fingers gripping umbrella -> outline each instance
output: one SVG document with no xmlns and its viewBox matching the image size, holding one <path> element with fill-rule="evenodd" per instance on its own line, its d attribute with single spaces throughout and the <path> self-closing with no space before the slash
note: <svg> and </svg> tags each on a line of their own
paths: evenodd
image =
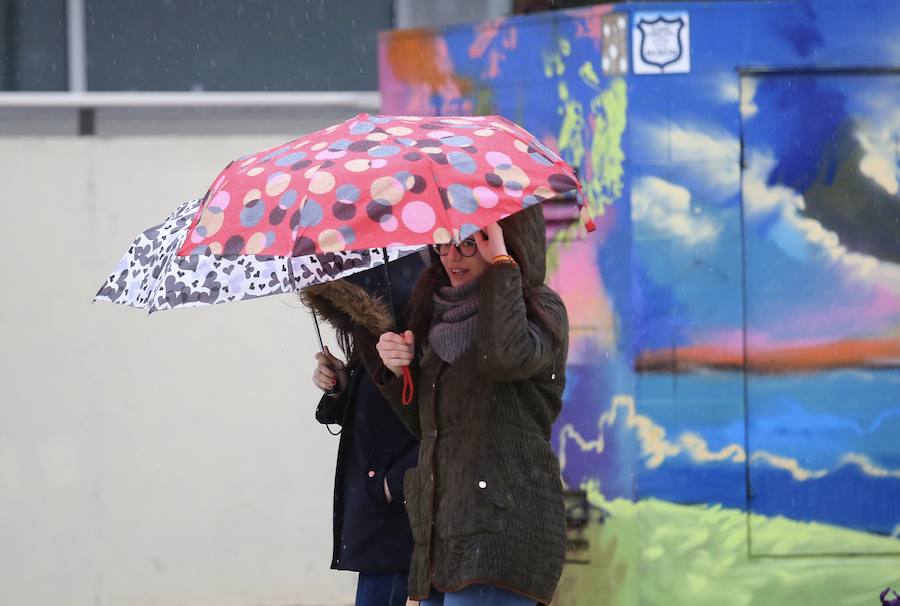
<svg viewBox="0 0 900 606">
<path fill-rule="evenodd" d="M 581 202 L 580 185 L 572 168 L 523 128 L 500 116 L 452 117 L 388 116 L 361 114 L 342 123 L 233 161 L 219 174 L 203 199 L 182 204 L 166 221 L 140 235 L 96 298 L 154 310 L 227 302 L 292 291 L 382 264 L 425 245 L 460 241 L 497 220 L 545 200 Z M 580 206 L 589 231 L 593 224 Z"/>
</svg>

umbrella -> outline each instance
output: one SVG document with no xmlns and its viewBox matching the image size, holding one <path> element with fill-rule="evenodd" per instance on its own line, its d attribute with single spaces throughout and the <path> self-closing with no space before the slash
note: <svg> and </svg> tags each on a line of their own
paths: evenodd
<svg viewBox="0 0 900 606">
<path fill-rule="evenodd" d="M 360 114 L 350 120 L 231 162 L 214 181 L 191 225 L 188 237 L 178 254 L 251 255 L 299 256 L 358 249 L 419 245 L 460 241 L 487 225 L 531 205 L 552 199 L 569 199 L 578 204 L 580 186 L 572 168 L 523 128 L 500 116 L 453 117 L 381 116 Z"/>
<path fill-rule="evenodd" d="M 581 202 L 580 185 L 572 167 L 520 126 L 500 116 L 447 117 L 359 115 L 347 121 L 231 162 L 218 176 L 203 198 L 184 203 L 161 224 L 140 234 L 95 298 L 155 310 L 234 301 L 292 291 L 377 266 L 428 244 L 461 241 L 482 228 L 520 210 L 547 200 Z M 589 231 L 594 228 L 584 205 L 580 208 Z M 407 368 L 403 377 L 412 387 Z"/>
</svg>

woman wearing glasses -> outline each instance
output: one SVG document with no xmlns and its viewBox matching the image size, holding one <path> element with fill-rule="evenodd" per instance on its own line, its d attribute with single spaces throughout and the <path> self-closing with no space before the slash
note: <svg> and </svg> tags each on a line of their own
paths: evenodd
<svg viewBox="0 0 900 606">
<path fill-rule="evenodd" d="M 564 386 L 568 328 L 565 307 L 557 294 L 544 284 L 546 250 L 542 209 L 538 204 L 505 219 L 457 245 L 433 246 L 433 264 L 419 277 L 411 301 L 410 332 L 382 334 L 377 348 L 385 367 L 379 378 L 384 393 L 411 431 L 421 439 L 418 466 L 405 473 L 404 491 L 414 542 L 409 582 L 410 598 L 447 606 L 475 604 L 519 605 L 550 602 L 560 575 L 565 551 L 565 518 L 559 464 L 549 442 L 552 423 L 559 413 Z M 416 382 L 415 398 L 409 406 L 401 405 L 401 368 L 410 364 Z"/>
</svg>

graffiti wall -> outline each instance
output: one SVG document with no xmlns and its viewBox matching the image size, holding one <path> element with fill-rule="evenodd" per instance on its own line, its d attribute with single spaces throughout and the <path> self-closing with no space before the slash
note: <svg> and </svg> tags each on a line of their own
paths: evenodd
<svg viewBox="0 0 900 606">
<path fill-rule="evenodd" d="M 570 311 L 572 336 L 565 405 L 553 437 L 568 489 L 585 491 L 587 501 L 574 507 L 570 557 L 556 601 L 560 604 L 875 604 L 886 585 L 900 586 L 900 42 L 900 6 L 888 0 L 617 4 L 510 18 L 446 29 L 384 32 L 380 44 L 380 80 L 384 113 L 503 114 L 528 128 L 579 168 L 599 230 L 585 237 L 574 227 L 552 234 L 550 283 L 562 294 Z"/>
</svg>

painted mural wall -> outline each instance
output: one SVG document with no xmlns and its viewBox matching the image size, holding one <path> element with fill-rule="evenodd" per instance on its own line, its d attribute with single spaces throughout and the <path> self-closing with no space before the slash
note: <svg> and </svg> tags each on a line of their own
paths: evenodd
<svg viewBox="0 0 900 606">
<path fill-rule="evenodd" d="M 861 604 L 879 604 L 878 594 L 889 584 L 900 590 L 900 39 L 900 5 L 889 0 L 766 1 L 762 2 L 623 4 L 516 17 L 440 30 L 385 31 L 380 42 L 380 80 L 384 114 L 503 114 L 523 125 L 579 168 L 599 230 L 584 238 L 577 226 L 551 234 L 550 279 L 569 307 L 572 335 L 565 405 L 553 437 L 568 489 L 585 491 L 587 502 L 573 504 L 570 557 L 556 601 L 560 604 Z"/>
</svg>

